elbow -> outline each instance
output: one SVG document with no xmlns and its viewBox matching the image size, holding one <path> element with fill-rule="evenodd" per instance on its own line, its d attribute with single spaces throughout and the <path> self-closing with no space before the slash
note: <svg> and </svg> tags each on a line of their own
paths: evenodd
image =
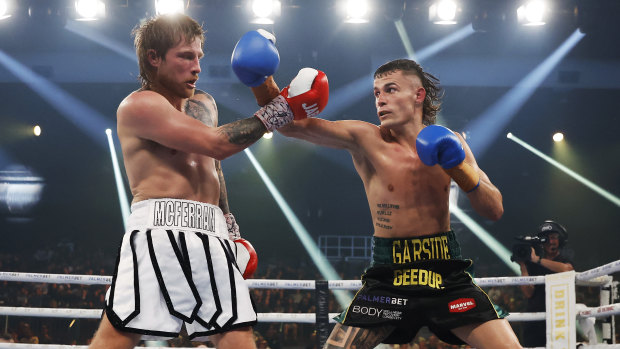
<svg viewBox="0 0 620 349">
<path fill-rule="evenodd" d="M 500 206 L 500 207 L 495 210 L 494 210 L 493 214 L 491 218 L 494 221 L 496 221 L 500 219 L 503 215 L 504 211 L 503 206 Z"/>
<path fill-rule="evenodd" d="M 237 152 L 230 149 L 225 148 L 227 147 L 216 147 L 214 150 L 213 148 L 210 154 L 208 154 L 208 155 L 219 161 L 223 160 Z"/>
<path fill-rule="evenodd" d="M 487 216 L 487 218 L 493 221 L 497 221 L 503 216 L 504 210 L 502 205 L 499 205 L 499 206 L 491 208 L 488 213 Z"/>
</svg>

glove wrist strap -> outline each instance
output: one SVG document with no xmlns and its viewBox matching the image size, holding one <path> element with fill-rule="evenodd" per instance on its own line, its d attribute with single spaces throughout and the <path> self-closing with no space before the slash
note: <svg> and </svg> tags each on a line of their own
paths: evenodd
<svg viewBox="0 0 620 349">
<path fill-rule="evenodd" d="M 240 238 L 240 230 L 235 218 L 233 214 L 232 213 L 228 213 L 224 215 L 226 221 L 229 238 L 229 239 L 234 241 L 235 240 Z"/>
<path fill-rule="evenodd" d="M 465 162 L 461 162 L 460 164 L 452 168 L 443 170 L 459 185 L 459 187 L 463 190 L 468 193 L 472 192 L 474 190 L 479 187 L 480 182 L 480 178 L 478 172 L 470 165 Z"/>
<path fill-rule="evenodd" d="M 283 96 L 279 95 L 266 105 L 254 114 L 264 124 L 268 131 L 272 131 L 289 123 L 293 120 L 294 116 L 290 107 Z"/>
</svg>

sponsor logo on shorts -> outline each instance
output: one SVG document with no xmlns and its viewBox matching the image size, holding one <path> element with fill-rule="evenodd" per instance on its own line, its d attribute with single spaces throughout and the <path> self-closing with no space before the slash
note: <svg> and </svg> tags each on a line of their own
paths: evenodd
<svg viewBox="0 0 620 349">
<path fill-rule="evenodd" d="M 369 307 L 354 305 L 351 311 L 354 313 L 381 318 L 395 320 L 402 320 L 402 311 L 396 311 L 376 308 L 374 307 Z"/>
<path fill-rule="evenodd" d="M 429 270 L 413 268 L 411 269 L 398 269 L 393 271 L 394 278 L 393 283 L 394 286 L 427 286 L 436 289 L 443 289 L 443 279 L 441 274 Z"/>
<path fill-rule="evenodd" d="M 170 200 L 156 200 L 154 204 L 153 226 L 185 227 L 187 228 L 205 230 L 211 232 L 215 232 L 216 225 L 216 221 L 215 217 L 216 211 L 215 207 L 198 203 Z"/>
<path fill-rule="evenodd" d="M 359 300 L 363 300 L 369 302 L 385 304 L 400 305 L 407 305 L 408 299 L 406 298 L 399 298 L 386 296 L 382 296 L 361 294 L 357 296 L 358 301 Z"/>
<path fill-rule="evenodd" d="M 453 313 L 465 312 L 472 309 L 476 307 L 476 304 L 474 299 L 470 298 L 461 298 L 448 303 L 449 311 Z"/>
</svg>

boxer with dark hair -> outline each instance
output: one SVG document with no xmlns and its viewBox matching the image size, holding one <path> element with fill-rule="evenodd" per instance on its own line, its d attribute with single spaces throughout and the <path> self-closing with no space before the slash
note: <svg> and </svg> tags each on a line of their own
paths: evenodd
<svg viewBox="0 0 620 349">
<path fill-rule="evenodd" d="M 444 127 L 435 125 L 435 117 L 440 108 L 441 91 L 436 78 L 426 72 L 414 61 L 400 58 L 378 68 L 374 76 L 374 96 L 380 126 L 357 120 L 329 121 L 317 118 L 296 120 L 278 130 L 284 135 L 303 139 L 316 144 L 349 151 L 356 169 L 363 182 L 374 226 L 372 263 L 362 276 L 363 285 L 347 309 L 337 318 L 338 322 L 327 341 L 325 348 L 372 348 L 381 343 L 409 343 L 421 327 L 427 326 L 442 340 L 456 344 L 465 342 L 477 348 L 522 348 L 509 323 L 498 314 L 485 292 L 480 289 L 466 270 L 473 262 L 461 256 L 458 243 L 450 225 L 449 196 L 451 178 L 463 189 L 476 212 L 491 220 L 498 220 L 503 214 L 502 195 L 478 166 L 472 152 L 462 136 Z"/>
</svg>

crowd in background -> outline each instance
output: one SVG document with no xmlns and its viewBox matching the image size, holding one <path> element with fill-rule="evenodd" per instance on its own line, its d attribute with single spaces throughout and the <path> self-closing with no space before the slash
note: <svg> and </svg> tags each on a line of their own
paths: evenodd
<svg viewBox="0 0 620 349">
<path fill-rule="evenodd" d="M 114 270 L 114 251 L 105 252 L 77 246 L 73 243 L 66 241 L 53 246 L 49 246 L 33 251 L 17 253 L 0 252 L 0 271 L 60 274 L 112 275 Z M 13 307 L 103 309 L 106 285 L 52 284 L 25 282 L 0 281 L 0 306 Z M 84 319 L 2 316 L 0 323 L 0 334 L 16 342 L 48 344 L 88 344 L 98 325 L 100 319 Z M 290 348 L 318 348 L 314 324 L 282 323 L 258 323 L 255 327 L 256 347 L 273 349 Z M 258 313 L 314 313 L 317 308 L 313 290 L 253 289 L 251 291 Z M 315 280 L 324 279 L 311 263 L 303 260 L 285 261 L 259 255 L 259 267 L 253 278 L 270 279 Z M 492 287 L 484 289 L 495 304 L 510 312 L 524 312 L 525 300 L 518 287 Z M 397 348 L 462 348 L 444 343 L 424 329 L 410 345 L 393 346 Z M 334 266 L 343 279 L 358 279 L 367 261 L 341 261 Z M 577 287 L 577 302 L 592 306 L 599 306 L 599 291 L 597 287 Z M 167 342 L 173 347 L 197 346 L 201 343 L 190 342 L 185 335 Z M 482 266 L 476 270 L 476 277 L 496 276 L 490 268 Z M 329 305 L 330 312 L 338 312 L 342 309 L 331 295 Z M 519 321 L 511 323 L 518 336 L 523 336 Z"/>
</svg>

